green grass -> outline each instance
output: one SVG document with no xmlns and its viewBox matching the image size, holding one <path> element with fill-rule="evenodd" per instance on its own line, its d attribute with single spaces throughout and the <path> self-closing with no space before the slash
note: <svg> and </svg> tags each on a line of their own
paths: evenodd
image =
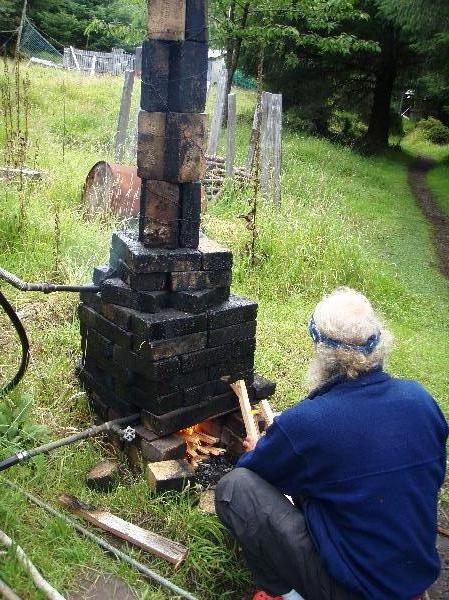
<svg viewBox="0 0 449 600">
<path fill-rule="evenodd" d="M 406 135 L 401 141 L 401 146 L 404 152 L 412 156 L 426 156 L 431 158 L 438 162 L 446 160 L 449 156 L 449 145 L 440 145 L 432 143 L 425 138 L 422 131 L 421 131 L 408 121 L 404 121 Z"/>
<path fill-rule="evenodd" d="M 318 298 L 339 285 L 350 285 L 365 292 L 381 311 L 398 340 L 388 367 L 396 375 L 420 379 L 434 395 L 444 411 L 449 415 L 448 368 L 449 302 L 447 281 L 439 274 L 428 227 L 410 193 L 406 178 L 407 157 L 396 151 L 379 158 L 363 158 L 345 147 L 284 131 L 283 197 L 281 210 L 260 201 L 258 216 L 257 266 L 249 267 L 246 246 L 250 236 L 239 216 L 248 211 L 250 192 L 228 188 L 217 202 L 211 203 L 203 224 L 209 235 L 231 247 L 235 254 L 233 290 L 259 301 L 257 368 L 260 373 L 279 382 L 274 404 L 278 408 L 289 406 L 306 393 L 303 377 L 313 349 L 306 331 L 306 322 Z M 17 231 L 19 194 L 13 185 L 0 183 L 0 264 L 28 280 L 52 279 L 56 213 L 61 223 L 61 279 L 67 282 L 88 282 L 93 266 L 106 261 L 111 232 L 116 225 L 111 218 L 86 221 L 80 199 L 81 186 L 90 167 L 98 160 L 110 158 L 122 81 L 112 78 L 84 79 L 72 74 L 64 75 L 34 67 L 31 71 L 33 105 L 31 127 L 33 140 L 38 143 L 37 164 L 49 172 L 47 180 L 30 184 L 26 198 L 26 222 L 21 232 Z M 239 598 L 250 579 L 228 538 L 214 518 L 203 515 L 196 509 L 197 492 L 157 497 L 150 495 L 144 480 L 130 472 L 122 459 L 123 474 L 119 488 L 106 496 L 85 489 L 84 475 L 99 459 L 110 455 L 110 450 L 96 439 L 55 452 L 9 472 L 8 476 L 55 506 L 59 493 L 68 492 L 187 544 L 191 550 L 187 563 L 177 571 L 162 562 L 132 550 L 133 555 L 203 599 Z M 25 391 L 34 398 L 32 421 L 46 426 L 52 439 L 88 425 L 93 420 L 73 372 L 80 353 L 75 295 L 46 296 L 20 293 L 1 286 L 16 307 L 28 313 L 24 321 L 31 340 L 32 360 L 25 381 L 7 400 L 15 403 Z M 168 596 L 84 540 L 59 521 L 28 505 L 17 493 L 3 490 L 0 512 L 0 525 L 22 545 L 45 575 L 58 589 L 68 591 L 86 569 L 116 573 L 134 586 L 140 598 L 162 599 Z M 244 161 L 251 125 L 254 94 L 239 91 L 238 164 Z M 24 598 L 40 598 L 10 555 L 0 565 L 0 573 Z M 13 372 L 17 359 L 17 343 L 2 319 L 0 373 L 2 382 Z M 34 443 L 25 431 L 0 438 L 0 456 Z M 66 146 L 64 163 L 62 157 L 64 88 L 66 101 Z"/>
<path fill-rule="evenodd" d="M 449 166 L 447 163 L 439 165 L 430 171 L 427 177 L 428 183 L 433 193 L 433 195 L 441 210 L 447 215 L 449 215 Z"/>
</svg>

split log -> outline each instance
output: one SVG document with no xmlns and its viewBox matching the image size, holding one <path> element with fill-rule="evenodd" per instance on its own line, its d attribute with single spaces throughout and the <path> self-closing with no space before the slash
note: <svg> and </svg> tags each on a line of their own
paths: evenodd
<svg viewBox="0 0 449 600">
<path fill-rule="evenodd" d="M 185 546 L 159 535 L 144 529 L 120 518 L 111 513 L 83 503 L 76 498 L 67 494 L 63 494 L 58 500 L 72 512 L 97 527 L 131 543 L 138 547 L 164 559 L 178 567 L 186 558 L 188 550 Z"/>
<path fill-rule="evenodd" d="M 15 545 L 12 539 L 7 536 L 7 534 L 0 530 L 0 543 L 9 548 L 14 546 L 15 556 L 19 560 L 30 575 L 36 587 L 44 593 L 49 600 L 65 600 L 64 596 L 63 596 L 46 581 L 19 545 Z"/>
<path fill-rule="evenodd" d="M 247 435 L 251 440 L 259 440 L 260 434 L 256 425 L 252 412 L 252 408 L 249 399 L 246 385 L 244 380 L 240 380 L 234 383 L 231 383 L 231 388 L 238 397 Z"/>
</svg>

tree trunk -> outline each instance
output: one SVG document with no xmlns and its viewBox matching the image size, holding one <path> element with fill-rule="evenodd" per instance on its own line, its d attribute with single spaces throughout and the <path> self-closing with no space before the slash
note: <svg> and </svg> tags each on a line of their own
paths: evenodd
<svg viewBox="0 0 449 600">
<path fill-rule="evenodd" d="M 233 78 L 237 68 L 242 42 L 242 34 L 237 37 L 228 40 L 227 47 L 226 63 L 227 73 L 226 98 L 231 92 Z M 246 27 L 249 15 L 250 3 L 246 2 L 243 7 L 243 12 L 240 20 L 239 27 L 242 31 Z M 230 20 L 235 24 L 237 20 L 236 18 L 235 11 L 236 7 L 233 1 L 230 8 Z M 224 126 L 226 127 L 228 115 L 227 103 L 226 101 L 223 119 Z"/>
<path fill-rule="evenodd" d="M 380 63 L 376 75 L 373 102 L 368 129 L 365 139 L 365 149 L 369 152 L 373 153 L 382 151 L 388 147 L 390 124 L 390 111 L 393 89 L 398 70 L 398 64 L 399 44 L 396 33 L 392 33 L 384 42 L 381 47 Z"/>
</svg>

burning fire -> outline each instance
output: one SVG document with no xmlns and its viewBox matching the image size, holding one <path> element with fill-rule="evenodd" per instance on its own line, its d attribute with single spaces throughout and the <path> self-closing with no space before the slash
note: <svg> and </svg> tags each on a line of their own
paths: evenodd
<svg viewBox="0 0 449 600">
<path fill-rule="evenodd" d="M 210 456 L 218 456 L 224 454 L 227 450 L 216 446 L 220 441 L 220 439 L 205 433 L 201 428 L 201 424 L 199 424 L 182 430 L 178 433 L 184 438 L 187 447 L 186 452 L 186 459 L 196 468 L 200 462 Z"/>
</svg>

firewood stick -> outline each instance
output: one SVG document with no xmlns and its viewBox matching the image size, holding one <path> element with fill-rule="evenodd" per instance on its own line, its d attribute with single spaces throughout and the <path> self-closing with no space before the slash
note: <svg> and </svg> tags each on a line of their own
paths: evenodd
<svg viewBox="0 0 449 600">
<path fill-rule="evenodd" d="M 0 578 L 0 597 L 4 598 L 6 600 L 21 600 L 19 596 L 3 581 Z"/>
<path fill-rule="evenodd" d="M 262 415 L 265 421 L 267 426 L 269 426 L 273 424 L 274 418 L 274 414 L 268 401 L 268 400 L 265 399 L 260 402 L 261 409 Z"/>
<path fill-rule="evenodd" d="M 15 545 L 15 555 L 19 562 L 21 562 L 24 567 L 28 572 L 37 588 L 43 592 L 49 600 L 65 600 L 65 598 L 54 588 L 46 581 L 19 545 Z M 0 543 L 9 548 L 13 546 L 14 544 L 13 540 L 7 536 L 7 534 L 0 530 Z"/>
<path fill-rule="evenodd" d="M 244 380 L 240 380 L 231 384 L 231 387 L 239 399 L 240 407 L 242 414 L 247 435 L 248 438 L 252 440 L 258 440 L 260 436 L 259 431 L 254 420 L 252 409 L 249 399 L 246 385 Z"/>
</svg>

